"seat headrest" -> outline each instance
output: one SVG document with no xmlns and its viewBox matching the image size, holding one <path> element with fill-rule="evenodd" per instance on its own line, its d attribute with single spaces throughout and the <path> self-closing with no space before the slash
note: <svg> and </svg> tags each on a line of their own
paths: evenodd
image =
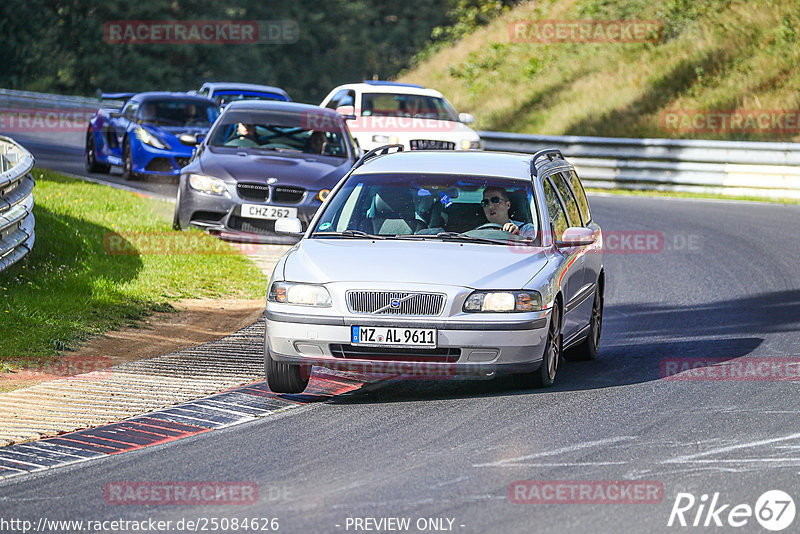
<svg viewBox="0 0 800 534">
<path fill-rule="evenodd" d="M 370 213 L 371 218 L 413 218 L 415 211 L 413 198 L 409 190 L 405 189 L 392 189 L 380 191 L 375 195 Z"/>
</svg>

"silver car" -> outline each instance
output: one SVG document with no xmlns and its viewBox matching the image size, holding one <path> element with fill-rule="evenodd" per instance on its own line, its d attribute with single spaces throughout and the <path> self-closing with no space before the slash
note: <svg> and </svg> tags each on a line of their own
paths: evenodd
<svg viewBox="0 0 800 534">
<path fill-rule="evenodd" d="M 265 369 L 269 386 L 274 392 L 297 393 L 306 389 L 312 365 L 382 374 L 466 375 L 495 376 L 502 373 L 517 373 L 525 384 L 539 387 L 553 385 L 561 359 L 586 360 L 596 357 L 602 326 L 604 276 L 601 229 L 592 219 L 585 193 L 574 169 L 557 150 L 545 150 L 532 155 L 479 152 L 392 152 L 390 147 L 382 147 L 365 154 L 333 190 L 302 235 L 299 219 L 279 219 L 275 231 L 303 237 L 278 261 L 271 278 L 266 307 Z"/>
</svg>

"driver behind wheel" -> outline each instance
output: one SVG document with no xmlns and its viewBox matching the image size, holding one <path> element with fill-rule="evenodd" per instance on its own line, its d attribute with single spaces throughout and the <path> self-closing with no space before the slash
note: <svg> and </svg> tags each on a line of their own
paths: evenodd
<svg viewBox="0 0 800 534">
<path fill-rule="evenodd" d="M 536 233 L 535 227 L 530 223 L 524 223 L 511 220 L 509 214 L 511 207 L 511 203 L 506 190 L 500 187 L 494 186 L 489 186 L 484 189 L 481 204 L 485 215 L 490 224 L 496 224 L 502 227 L 502 230 L 516 235 L 520 235 L 528 237 L 534 237 Z"/>
</svg>

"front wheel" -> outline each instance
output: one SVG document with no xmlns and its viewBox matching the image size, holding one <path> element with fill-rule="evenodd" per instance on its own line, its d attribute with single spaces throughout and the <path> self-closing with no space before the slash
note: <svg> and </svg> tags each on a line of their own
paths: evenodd
<svg viewBox="0 0 800 534">
<path fill-rule="evenodd" d="M 131 149 L 130 142 L 127 138 L 123 141 L 122 156 L 122 175 L 124 180 L 134 180 L 138 178 L 137 173 L 133 172 L 132 150 Z"/>
<path fill-rule="evenodd" d="M 292 364 L 277 362 L 271 358 L 268 344 L 265 339 L 265 349 L 264 353 L 265 363 L 265 372 L 270 390 L 275 393 L 286 393 L 295 394 L 302 393 L 307 386 L 310 378 L 311 370 L 311 365 Z"/>
<path fill-rule="evenodd" d="M 590 325 L 589 332 L 586 339 L 578 345 L 564 353 L 564 358 L 570 361 L 587 361 L 595 359 L 599 351 L 599 344 L 602 327 L 603 305 L 603 297 L 599 285 L 596 290 L 590 321 Z"/>
<path fill-rule="evenodd" d="M 173 229 L 178 231 L 182 230 L 180 223 L 179 213 L 180 207 L 181 198 L 180 189 L 180 185 L 177 193 L 175 205 L 172 225 Z"/>
</svg>

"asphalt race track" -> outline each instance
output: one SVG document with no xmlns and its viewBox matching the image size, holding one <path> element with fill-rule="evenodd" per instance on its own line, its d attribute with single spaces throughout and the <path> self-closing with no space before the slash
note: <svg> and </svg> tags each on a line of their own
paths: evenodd
<svg viewBox="0 0 800 534">
<path fill-rule="evenodd" d="M 727 525 L 729 510 L 741 503 L 753 507 L 764 491 L 778 489 L 800 497 L 800 448 L 798 374 L 794 365 L 794 379 L 732 380 L 665 380 L 662 376 L 671 359 L 701 358 L 756 363 L 797 357 L 800 350 L 800 244 L 795 236 L 800 206 L 615 196 L 591 196 L 594 218 L 602 225 L 609 249 L 606 256 L 607 285 L 601 353 L 595 362 L 563 364 L 556 386 L 545 390 L 519 390 L 510 379 L 463 381 L 392 380 L 263 419 L 151 447 L 11 479 L 0 484 L 0 505 L 6 518 L 80 520 L 278 517 L 280 532 L 367 532 L 356 528 L 354 518 L 411 518 L 411 532 L 432 531 L 431 525 L 457 532 L 695 532 L 709 528 L 667 526 L 678 493 L 690 493 L 699 502 L 684 515 L 691 525 L 703 494 L 730 506 L 718 516 L 725 526 L 711 531 L 763 532 L 754 516 L 740 529 Z M 249 481 L 260 488 L 257 505 L 145 506 L 109 504 L 103 489 L 111 481 Z M 610 503 L 517 504 L 509 499 L 509 484 L 516 481 L 652 481 L 664 487 L 659 503 Z M 39 154 L 31 147 L 39 162 L 68 171 L 61 154 Z M 634 247 L 634 235 L 657 235 L 659 245 L 645 249 Z M 442 524 L 424 521 L 426 530 L 416 528 L 419 518 L 445 518 Z"/>
</svg>

